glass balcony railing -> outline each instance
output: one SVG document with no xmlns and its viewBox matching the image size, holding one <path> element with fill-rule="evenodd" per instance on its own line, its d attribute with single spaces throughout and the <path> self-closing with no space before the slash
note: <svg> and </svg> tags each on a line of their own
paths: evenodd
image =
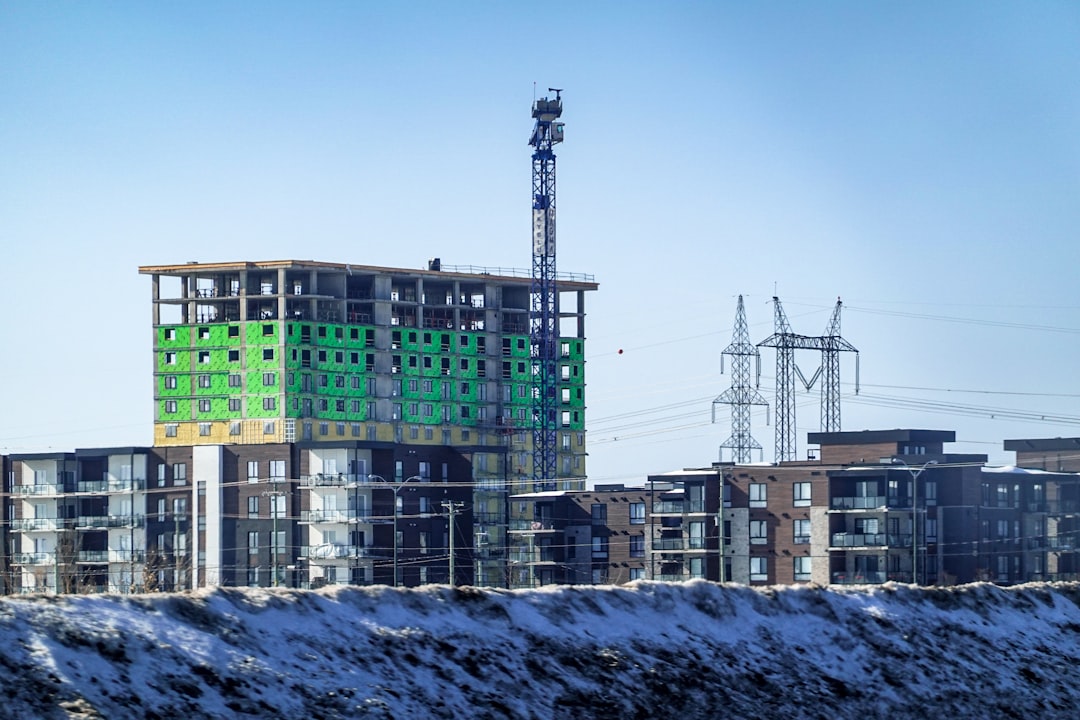
<svg viewBox="0 0 1080 720">
<path fill-rule="evenodd" d="M 833 584 L 844 585 L 881 584 L 889 582 L 911 583 L 911 572 L 856 571 L 854 572 L 833 572 L 831 580 Z"/>
<path fill-rule="evenodd" d="M 58 520 L 54 518 L 19 518 L 11 521 L 11 529 L 16 532 L 49 531 L 55 531 L 58 527 Z"/>
<path fill-rule="evenodd" d="M 830 508 L 836 510 L 861 509 L 874 509 L 881 508 L 886 506 L 886 496 L 842 496 L 830 498 Z"/>
<path fill-rule="evenodd" d="M 876 533 L 872 534 L 862 533 L 846 533 L 842 532 L 832 534 L 830 547 L 911 547 L 912 539 L 910 534 L 894 534 Z"/>
</svg>

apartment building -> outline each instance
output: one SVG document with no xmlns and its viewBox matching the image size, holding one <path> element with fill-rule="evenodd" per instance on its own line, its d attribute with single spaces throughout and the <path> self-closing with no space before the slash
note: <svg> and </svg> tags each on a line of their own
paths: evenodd
<svg viewBox="0 0 1080 720">
<path fill-rule="evenodd" d="M 474 584 L 479 566 L 473 552 L 473 490 L 476 480 L 469 454 L 452 447 L 347 442 L 104 448 L 61 453 L 24 454 L 5 457 L 5 484 L 0 498 L 6 510 L 2 578 L 6 592 L 122 592 L 183 589 L 215 585 L 313 587 L 336 584 L 396 584 L 413 586 L 429 582 L 451 582 L 450 567 L 458 584 Z"/>
<path fill-rule="evenodd" d="M 510 533 L 517 541 L 510 555 L 511 587 L 519 588 L 555 584 L 619 584 L 647 577 L 647 491 L 642 487 L 627 487 L 621 484 L 606 484 L 587 491 L 551 491 L 515 495 L 510 500 L 516 507 L 516 514 L 528 518 L 512 520 Z"/>
</svg>

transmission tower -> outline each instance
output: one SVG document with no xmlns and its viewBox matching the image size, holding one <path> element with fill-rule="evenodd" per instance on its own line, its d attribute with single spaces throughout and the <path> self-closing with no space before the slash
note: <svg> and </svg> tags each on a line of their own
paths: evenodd
<svg viewBox="0 0 1080 720">
<path fill-rule="evenodd" d="M 742 294 L 738 298 L 732 341 L 721 353 L 721 374 L 724 370 L 724 356 L 732 356 L 732 386 L 713 401 L 713 422 L 717 403 L 731 405 L 731 436 L 720 445 L 720 460 L 723 461 L 723 451 L 726 447 L 732 451 L 732 460 L 736 463 L 747 463 L 752 461 L 752 451 L 757 449 L 761 455 L 762 445 L 751 436 L 751 413 L 753 405 L 769 405 L 757 390 L 760 379 L 760 352 L 750 341 Z M 753 386 L 751 386 L 751 363 L 753 359 L 755 365 Z"/>
<path fill-rule="evenodd" d="M 795 435 L 794 350 L 801 345 L 802 336 L 796 336 L 793 332 L 778 297 L 774 296 L 772 300 L 774 307 L 774 334 L 757 345 L 776 348 L 775 411 L 775 451 L 774 462 L 780 462 L 795 459 L 796 449 Z"/>
<path fill-rule="evenodd" d="M 534 491 L 555 490 L 556 465 L 557 355 L 559 337 L 558 316 L 558 295 L 556 283 L 556 235 L 555 231 L 556 161 L 553 146 L 563 140 L 564 124 L 556 121 L 562 114 L 561 89 L 549 88 L 555 95 L 554 99 L 543 98 L 534 101 L 532 112 L 535 124 L 529 143 L 535 149 L 532 158 L 533 225 L 530 330 L 532 373 L 533 455 L 533 475 Z"/>
<path fill-rule="evenodd" d="M 841 430 L 840 393 L 839 371 L 840 367 L 840 352 L 847 351 L 855 353 L 856 365 L 855 393 L 859 393 L 859 357 L 857 349 L 841 337 L 840 332 L 842 301 L 838 298 L 833 312 L 822 337 L 822 358 L 821 417 L 820 428 L 822 432 L 836 432 Z"/>
<path fill-rule="evenodd" d="M 827 432 L 840 430 L 839 353 L 843 351 L 859 352 L 839 335 L 840 305 L 839 299 L 824 336 L 806 336 L 793 333 L 778 298 L 774 296 L 775 322 L 774 334 L 757 345 L 776 348 L 777 355 L 775 415 L 776 414 L 776 439 L 775 462 L 796 460 L 796 442 L 794 380 L 797 375 L 809 391 L 819 377 L 824 375 L 821 393 L 821 430 Z M 797 348 L 821 351 L 822 362 L 808 382 L 795 362 L 793 353 Z"/>
</svg>

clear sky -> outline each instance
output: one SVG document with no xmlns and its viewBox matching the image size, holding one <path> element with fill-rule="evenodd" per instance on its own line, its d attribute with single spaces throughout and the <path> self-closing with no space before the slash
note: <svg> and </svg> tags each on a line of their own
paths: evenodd
<svg viewBox="0 0 1080 720">
<path fill-rule="evenodd" d="M 720 352 L 729 341 L 737 296 L 744 294 L 754 342 L 772 333 L 771 295 L 778 292 L 796 333 L 820 334 L 838 295 L 844 300 L 843 335 L 861 351 L 861 394 L 854 396 L 854 358 L 843 357 L 843 430 L 913 427 L 957 430 L 956 449 L 1005 461 L 1003 438 L 1080 436 L 1078 245 L 1080 213 L 1080 4 L 1072 2 L 835 2 L 606 2 L 562 3 L 458 2 L 3 3 L 0 8 L 0 257 L 3 261 L 0 453 L 151 443 L 152 416 L 150 279 L 136 272 L 144 264 L 293 258 L 416 268 L 435 255 L 447 264 L 530 267 L 530 108 L 535 88 L 563 87 L 566 142 L 558 147 L 559 270 L 594 274 L 601 287 L 587 302 L 589 474 L 592 481 L 637 481 L 648 473 L 711 463 L 731 429 L 725 407 L 711 425 L 711 400 L 731 384 L 720 372 Z M 798 453 L 818 426 L 817 392 L 799 392 Z M 762 392 L 772 400 L 774 355 L 763 348 Z M 772 457 L 773 429 L 758 412 L 753 432 Z M 818 362 L 810 353 L 796 360 L 809 377 Z"/>
</svg>

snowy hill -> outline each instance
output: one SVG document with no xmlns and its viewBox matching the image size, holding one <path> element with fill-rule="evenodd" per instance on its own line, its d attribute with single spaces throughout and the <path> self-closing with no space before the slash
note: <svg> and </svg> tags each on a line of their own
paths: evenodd
<svg viewBox="0 0 1080 720">
<path fill-rule="evenodd" d="M 380 587 L 315 591 L 224 589 L 178 595 L 7 598 L 0 602 L 0 659 L 3 696 L 0 715 L 6 718 L 661 718 L 768 717 L 811 718 L 1037 717 L 1075 717 L 1080 696 L 1080 585 L 1033 585 L 1004 589 L 989 585 L 930 590 L 899 586 L 839 591 L 808 587 L 757 589 L 695 582 L 682 585 L 641 583 L 628 587 L 555 587 L 532 591 L 460 589 L 434 586 L 409 591 Z"/>
</svg>

